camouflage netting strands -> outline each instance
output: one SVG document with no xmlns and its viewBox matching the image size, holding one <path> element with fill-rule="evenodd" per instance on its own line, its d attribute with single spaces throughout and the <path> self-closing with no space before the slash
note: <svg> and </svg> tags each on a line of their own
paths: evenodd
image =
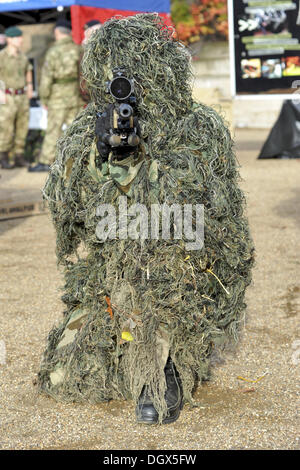
<svg viewBox="0 0 300 470">
<path fill-rule="evenodd" d="M 239 177 L 231 136 L 221 117 L 210 107 L 193 103 L 190 83 L 191 79 L 190 56 L 184 47 L 172 38 L 172 34 L 155 14 L 143 14 L 127 18 L 114 18 L 94 33 L 86 48 L 83 63 L 83 71 L 92 101 L 80 114 L 59 142 L 57 156 L 44 189 L 57 233 L 57 257 L 65 272 L 64 300 L 66 307 L 62 323 L 50 332 L 39 375 L 39 388 L 58 400 L 98 402 L 113 399 L 138 399 L 145 384 L 161 419 L 166 410 L 164 395 L 166 386 L 163 371 L 158 365 L 157 351 L 159 339 L 164 335 L 168 337 L 171 356 L 181 377 L 185 401 L 191 402 L 195 383 L 207 378 L 212 351 L 236 337 L 245 307 L 244 299 L 245 289 L 250 284 L 253 259 L 253 247 L 244 210 L 244 197 L 238 186 Z M 117 212 L 119 205 L 119 196 L 126 196 L 129 205 L 142 202 L 150 211 L 151 204 L 203 204 L 205 217 L 204 248 L 187 251 L 185 234 L 181 239 L 98 239 L 96 233 L 99 217 L 96 212 L 100 204 L 113 204 Z M 137 101 L 137 113 L 141 128 L 142 140 L 137 157 L 117 162 L 110 156 L 109 161 L 101 164 L 96 148 L 95 128 L 96 114 L 114 101 L 110 95 L 105 93 L 107 81 L 112 80 L 112 69 L 125 66 L 127 75 L 134 78 Z"/>
</svg>

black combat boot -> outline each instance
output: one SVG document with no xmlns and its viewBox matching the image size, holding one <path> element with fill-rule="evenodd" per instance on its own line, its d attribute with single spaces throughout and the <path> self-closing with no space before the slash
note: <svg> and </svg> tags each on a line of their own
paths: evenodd
<svg viewBox="0 0 300 470">
<path fill-rule="evenodd" d="M 49 172 L 50 168 L 50 166 L 46 164 L 40 163 L 38 163 L 34 166 L 32 166 L 28 168 L 28 171 L 31 172 Z"/>
<path fill-rule="evenodd" d="M 8 152 L 0 152 L 0 165 L 2 169 L 10 169 L 14 168 L 14 165 L 9 163 L 9 161 Z"/>
<path fill-rule="evenodd" d="M 163 419 L 162 423 L 165 424 L 171 423 L 177 420 L 180 414 L 180 410 L 182 409 L 183 401 L 182 387 L 180 378 L 171 358 L 169 358 L 164 370 L 165 373 L 167 389 L 165 393 L 165 400 L 168 408 L 166 416 Z M 144 387 L 140 396 L 136 409 L 137 422 L 147 424 L 153 424 L 158 423 L 158 414 Z"/>
<path fill-rule="evenodd" d="M 29 165 L 29 163 L 25 160 L 23 155 L 21 154 L 16 154 L 15 157 L 15 167 L 28 167 Z"/>
</svg>

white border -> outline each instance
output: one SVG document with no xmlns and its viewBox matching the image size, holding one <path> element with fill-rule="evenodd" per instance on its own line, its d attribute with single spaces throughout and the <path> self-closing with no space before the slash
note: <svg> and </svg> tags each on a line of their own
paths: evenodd
<svg viewBox="0 0 300 470">
<path fill-rule="evenodd" d="M 269 100 L 273 99 L 284 100 L 291 100 L 296 99 L 294 100 L 299 100 L 299 94 L 297 94 L 295 89 L 295 93 L 278 94 L 274 93 L 266 94 L 261 94 L 237 95 L 237 94 L 233 96 L 234 99 L 238 100 L 257 99 L 255 100 L 265 99 Z"/>
<path fill-rule="evenodd" d="M 234 29 L 233 6 L 233 0 L 227 0 L 228 17 L 229 37 L 229 45 L 230 67 L 230 85 L 232 98 L 236 97 L 235 66 L 235 58 L 234 35 Z"/>
</svg>

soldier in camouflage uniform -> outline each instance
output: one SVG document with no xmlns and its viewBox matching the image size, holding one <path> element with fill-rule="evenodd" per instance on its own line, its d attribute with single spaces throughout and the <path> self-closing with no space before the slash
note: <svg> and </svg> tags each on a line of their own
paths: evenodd
<svg viewBox="0 0 300 470">
<path fill-rule="evenodd" d="M 29 111 L 29 100 L 32 96 L 32 67 L 27 58 L 21 51 L 23 39 L 21 29 L 14 27 L 10 27 L 5 32 L 7 43 L 7 47 L 0 51 L 0 105 L 1 109 L 0 116 L 0 166 L 5 169 L 10 169 L 14 167 L 22 167 L 28 165 L 23 156 L 25 145 L 26 136 L 28 131 Z M 14 163 L 9 162 L 9 154 L 12 150 L 14 157 Z"/>
<path fill-rule="evenodd" d="M 29 171 L 48 171 L 50 165 L 54 162 L 55 158 L 56 142 L 61 135 L 63 126 L 69 126 L 74 119 L 81 106 L 79 83 L 79 67 L 80 49 L 77 45 L 73 43 L 71 36 L 71 27 L 70 23 L 64 20 L 59 20 L 56 25 L 54 32 L 56 41 L 47 53 L 42 71 L 41 81 L 39 89 L 39 94 L 43 105 L 48 111 L 48 125 L 40 157 L 39 162 L 36 166 L 30 168 Z"/>
</svg>

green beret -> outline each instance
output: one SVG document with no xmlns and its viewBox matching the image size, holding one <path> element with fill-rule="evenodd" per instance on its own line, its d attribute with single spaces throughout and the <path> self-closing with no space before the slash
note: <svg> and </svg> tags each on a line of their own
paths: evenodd
<svg viewBox="0 0 300 470">
<path fill-rule="evenodd" d="M 23 35 L 23 32 L 18 28 L 14 26 L 10 27 L 5 30 L 5 35 L 8 37 L 18 37 Z"/>
</svg>

